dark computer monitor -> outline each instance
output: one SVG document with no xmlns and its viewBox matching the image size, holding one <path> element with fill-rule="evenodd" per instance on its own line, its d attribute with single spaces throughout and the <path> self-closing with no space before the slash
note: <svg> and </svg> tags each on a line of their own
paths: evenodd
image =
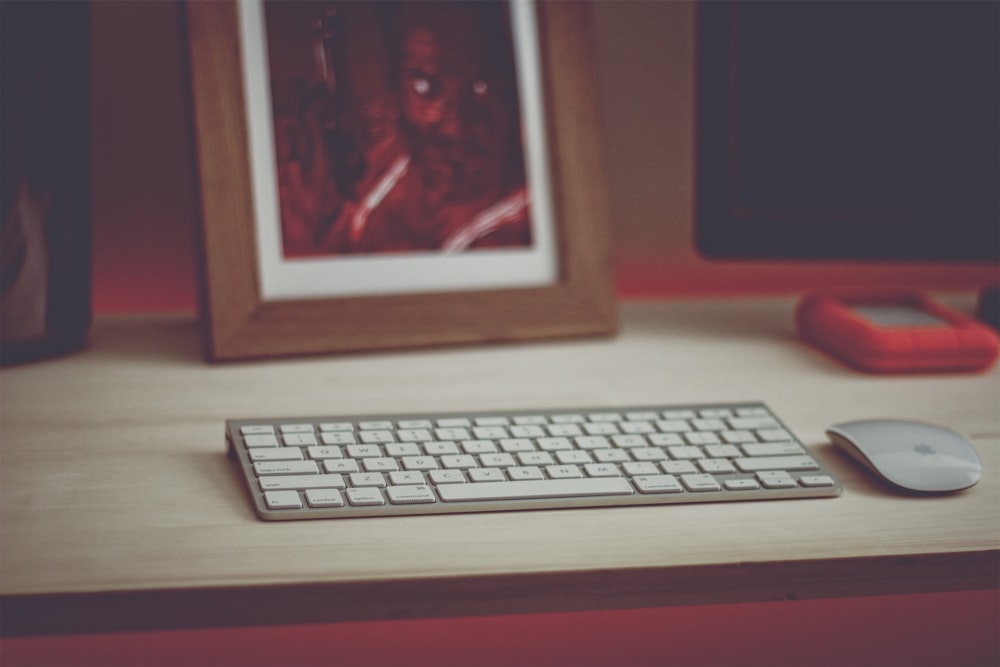
<svg viewBox="0 0 1000 667">
<path fill-rule="evenodd" d="M 1000 263 L 1000 3 L 987 1 L 755 2 L 703 2 L 698 6 L 696 236 L 699 251 L 707 258 L 769 259 L 898 260 Z"/>
</svg>

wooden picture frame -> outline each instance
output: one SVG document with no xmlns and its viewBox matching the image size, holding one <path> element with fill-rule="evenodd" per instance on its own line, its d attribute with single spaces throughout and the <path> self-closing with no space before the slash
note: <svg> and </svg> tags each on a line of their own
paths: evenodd
<svg viewBox="0 0 1000 667">
<path fill-rule="evenodd" d="M 611 235 L 600 139 L 595 60 L 588 5 L 582 3 L 538 2 L 536 16 L 551 203 L 554 214 L 556 278 L 548 284 L 527 287 L 348 296 L 268 299 L 262 296 L 257 237 L 254 232 L 255 210 L 238 5 L 234 2 L 193 2 L 186 4 L 192 99 L 200 200 L 202 309 L 207 359 L 214 361 L 444 345 L 488 343 L 534 339 L 613 334 L 618 316 L 611 270 Z"/>
</svg>

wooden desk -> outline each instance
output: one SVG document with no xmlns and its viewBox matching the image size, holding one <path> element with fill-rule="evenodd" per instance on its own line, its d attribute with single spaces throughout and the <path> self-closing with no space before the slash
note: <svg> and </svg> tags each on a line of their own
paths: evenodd
<svg viewBox="0 0 1000 667">
<path fill-rule="evenodd" d="M 869 376 L 853 372 L 797 341 L 792 328 L 792 300 L 624 304 L 618 338 L 208 366 L 201 361 L 197 322 L 187 317 L 105 318 L 95 324 L 92 346 L 81 355 L 0 371 L 3 408 L 0 435 L 0 628 L 10 635 L 584 609 L 994 588 L 1000 577 L 1000 369 L 977 375 Z M 256 521 L 234 467 L 225 456 L 223 422 L 227 417 L 665 404 L 753 399 L 766 401 L 845 483 L 844 496 L 835 499 L 274 523 Z M 889 492 L 827 443 L 823 429 L 837 421 L 882 416 L 923 419 L 951 426 L 970 437 L 984 462 L 985 478 L 966 493 L 936 498 L 903 497 Z"/>
</svg>

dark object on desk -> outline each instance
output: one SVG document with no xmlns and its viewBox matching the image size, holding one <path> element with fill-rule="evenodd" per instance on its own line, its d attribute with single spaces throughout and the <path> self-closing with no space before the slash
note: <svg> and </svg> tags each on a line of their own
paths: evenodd
<svg viewBox="0 0 1000 667">
<path fill-rule="evenodd" d="M 989 288 L 984 288 L 980 293 L 977 308 L 977 317 L 982 321 L 1000 332 L 1000 287 L 993 287 Z"/>
<path fill-rule="evenodd" d="M 871 293 L 845 294 L 821 292 L 805 296 L 796 310 L 796 327 L 800 337 L 849 365 L 864 371 L 876 373 L 980 371 L 996 362 L 1000 349 L 996 332 L 970 316 L 947 307 L 918 293 Z"/>
<path fill-rule="evenodd" d="M 91 321 L 90 266 L 90 218 L 91 214 L 90 139 L 89 2 L 5 2 L 0 4 L 0 111 L 3 121 L 0 130 L 0 267 L 0 344 L 0 363 L 5 365 L 35 360 L 69 352 L 85 344 Z"/>
<path fill-rule="evenodd" d="M 698 3 L 697 197 L 696 230 L 698 247 L 707 258 L 981 261 L 1000 266 L 1000 150 L 1000 85 L 1000 2 L 817 2 L 754 1 Z"/>
<path fill-rule="evenodd" d="M 922 422 L 886 419 L 846 422 L 832 426 L 827 432 L 832 441 L 848 454 L 884 480 L 904 490 L 925 493 L 953 492 L 971 487 L 981 479 L 982 465 L 976 452 L 966 438 L 950 429 Z"/>
</svg>

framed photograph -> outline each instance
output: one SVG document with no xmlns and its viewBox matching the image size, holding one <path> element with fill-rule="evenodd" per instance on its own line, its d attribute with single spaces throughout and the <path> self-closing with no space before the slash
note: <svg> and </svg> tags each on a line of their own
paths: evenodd
<svg viewBox="0 0 1000 667">
<path fill-rule="evenodd" d="M 221 360 L 608 334 L 616 327 L 616 305 L 611 273 L 611 238 L 601 150 L 595 67 L 587 4 L 531 2 L 264 2 L 248 0 L 239 2 L 191 2 L 186 5 L 201 218 L 203 315 L 208 359 Z"/>
</svg>

